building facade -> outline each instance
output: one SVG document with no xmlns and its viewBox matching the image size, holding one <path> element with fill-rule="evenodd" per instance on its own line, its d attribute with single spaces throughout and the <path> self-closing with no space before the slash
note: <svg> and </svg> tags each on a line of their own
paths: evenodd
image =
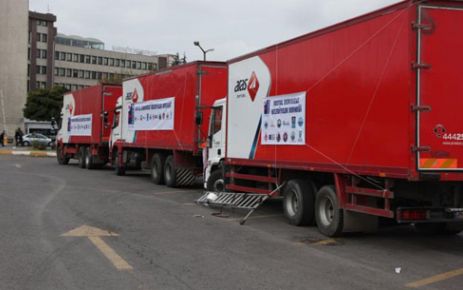
<svg viewBox="0 0 463 290">
<path fill-rule="evenodd" d="M 23 108 L 25 104 L 27 96 L 27 51 L 28 29 L 28 0 L 2 0 L 0 3 L 0 88 L 0 131 L 4 129 L 10 137 L 14 132 L 15 128 L 22 126 L 23 122 Z"/>
<path fill-rule="evenodd" d="M 27 69 L 28 73 L 28 91 L 40 88 L 50 88 L 53 84 L 54 48 L 54 41 L 57 31 L 56 27 L 53 25 L 56 21 L 56 16 L 50 13 L 45 14 L 34 12 L 29 12 L 29 26 L 28 49 L 28 65 Z"/>
<path fill-rule="evenodd" d="M 60 33 L 55 39 L 54 66 L 54 84 L 63 86 L 70 90 L 74 90 L 97 84 L 100 80 L 121 80 L 124 78 L 142 74 L 164 68 L 173 62 L 173 55 L 150 55 L 130 53 L 110 50 L 104 50 L 105 46 L 103 42 L 97 39 L 91 38 L 85 38 L 78 36 L 67 36 Z"/>
</svg>

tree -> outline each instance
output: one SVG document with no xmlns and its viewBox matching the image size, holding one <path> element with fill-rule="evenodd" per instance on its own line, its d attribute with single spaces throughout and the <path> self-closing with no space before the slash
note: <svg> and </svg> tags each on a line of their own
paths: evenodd
<svg viewBox="0 0 463 290">
<path fill-rule="evenodd" d="M 26 118 L 37 121 L 49 121 L 53 118 L 59 121 L 63 102 L 63 96 L 68 90 L 60 86 L 56 86 L 50 89 L 39 89 L 29 92 L 26 104 L 24 110 L 23 108 L 24 115 Z"/>
</svg>

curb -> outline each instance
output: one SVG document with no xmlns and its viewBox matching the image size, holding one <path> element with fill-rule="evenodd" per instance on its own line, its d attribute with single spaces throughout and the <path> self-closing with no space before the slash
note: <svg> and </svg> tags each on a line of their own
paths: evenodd
<svg viewBox="0 0 463 290">
<path fill-rule="evenodd" d="M 56 157 L 56 153 L 55 152 L 51 152 L 33 151 L 25 151 L 5 150 L 0 150 L 0 155 L 9 155 L 22 156 L 41 157 Z"/>
</svg>

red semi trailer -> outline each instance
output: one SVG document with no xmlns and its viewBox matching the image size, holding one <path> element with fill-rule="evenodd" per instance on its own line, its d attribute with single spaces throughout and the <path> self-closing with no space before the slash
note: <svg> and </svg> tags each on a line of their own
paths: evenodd
<svg viewBox="0 0 463 290">
<path fill-rule="evenodd" d="M 202 177 L 203 167 L 202 151 L 207 138 L 210 109 L 215 100 L 226 97 L 227 68 L 225 63 L 215 62 L 194 62 L 166 70 L 129 79 L 123 82 L 123 96 L 118 100 L 117 109 L 117 116 L 110 143 L 113 164 L 118 175 L 124 175 L 128 164 L 134 164 L 145 169 L 150 169 L 153 182 L 157 184 L 165 184 L 172 187 L 190 185 L 198 181 L 198 177 Z"/>
<path fill-rule="evenodd" d="M 400 223 L 413 223 L 418 230 L 457 232 L 463 229 L 463 197 L 462 193 L 463 169 L 463 91 L 462 50 L 463 4 L 459 1 L 405 1 L 380 10 L 229 61 L 229 74 L 226 125 L 225 183 L 228 190 L 268 194 L 283 185 L 277 192 L 284 197 L 284 212 L 293 225 L 316 223 L 323 234 L 334 237 L 342 232 L 372 229 L 377 225 L 378 217 L 393 219 Z"/>
<path fill-rule="evenodd" d="M 102 166 L 108 162 L 109 158 L 109 149 L 108 144 L 114 113 L 117 99 L 122 95 L 122 89 L 121 85 L 103 84 L 94 86 L 69 93 L 63 96 L 63 105 L 61 115 L 61 125 L 56 138 L 57 146 L 57 155 L 58 163 L 63 165 L 67 164 L 71 158 L 78 158 L 80 168 L 86 168 L 91 169 Z"/>
</svg>

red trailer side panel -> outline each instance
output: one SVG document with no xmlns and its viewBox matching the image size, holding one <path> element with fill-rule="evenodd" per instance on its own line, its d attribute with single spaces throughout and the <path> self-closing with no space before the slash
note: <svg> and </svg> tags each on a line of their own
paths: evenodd
<svg viewBox="0 0 463 290">
<path fill-rule="evenodd" d="M 414 169 L 411 162 L 411 146 L 414 142 L 413 129 L 413 115 L 410 109 L 415 97 L 415 72 L 411 66 L 414 56 L 411 43 L 415 40 L 415 32 L 410 24 L 414 21 L 415 7 L 411 1 L 376 13 L 375 17 L 369 16 L 329 29 L 324 33 L 314 33 L 231 62 L 230 67 L 228 110 L 227 156 L 231 162 L 236 162 L 273 165 L 277 167 L 300 168 L 325 171 L 342 171 L 408 177 Z M 305 94 L 305 118 L 304 123 L 305 145 L 285 145 L 284 137 L 262 136 L 262 126 L 278 126 L 274 124 L 261 124 L 265 97 L 275 97 L 297 93 Z M 277 135 L 299 134 L 290 124 L 283 124 Z M 276 145 L 263 145 L 263 138 L 275 138 L 282 141 Z M 249 87 L 245 90 L 240 90 L 239 83 L 244 80 Z"/>
<path fill-rule="evenodd" d="M 199 146 L 207 136 L 208 119 L 203 120 L 201 126 L 197 126 L 195 120 L 198 108 L 211 106 L 216 99 L 222 98 L 226 96 L 227 69 L 225 63 L 205 63 L 199 62 L 172 68 L 169 70 L 143 76 L 125 81 L 123 85 L 124 89 L 122 132 L 123 139 L 128 147 L 176 150 L 185 151 L 199 152 Z M 133 105 L 142 105 L 147 102 L 155 100 L 164 100 L 174 98 L 174 120 L 173 129 L 163 130 L 154 129 L 150 130 L 136 130 L 129 128 L 130 111 Z"/>
</svg>

